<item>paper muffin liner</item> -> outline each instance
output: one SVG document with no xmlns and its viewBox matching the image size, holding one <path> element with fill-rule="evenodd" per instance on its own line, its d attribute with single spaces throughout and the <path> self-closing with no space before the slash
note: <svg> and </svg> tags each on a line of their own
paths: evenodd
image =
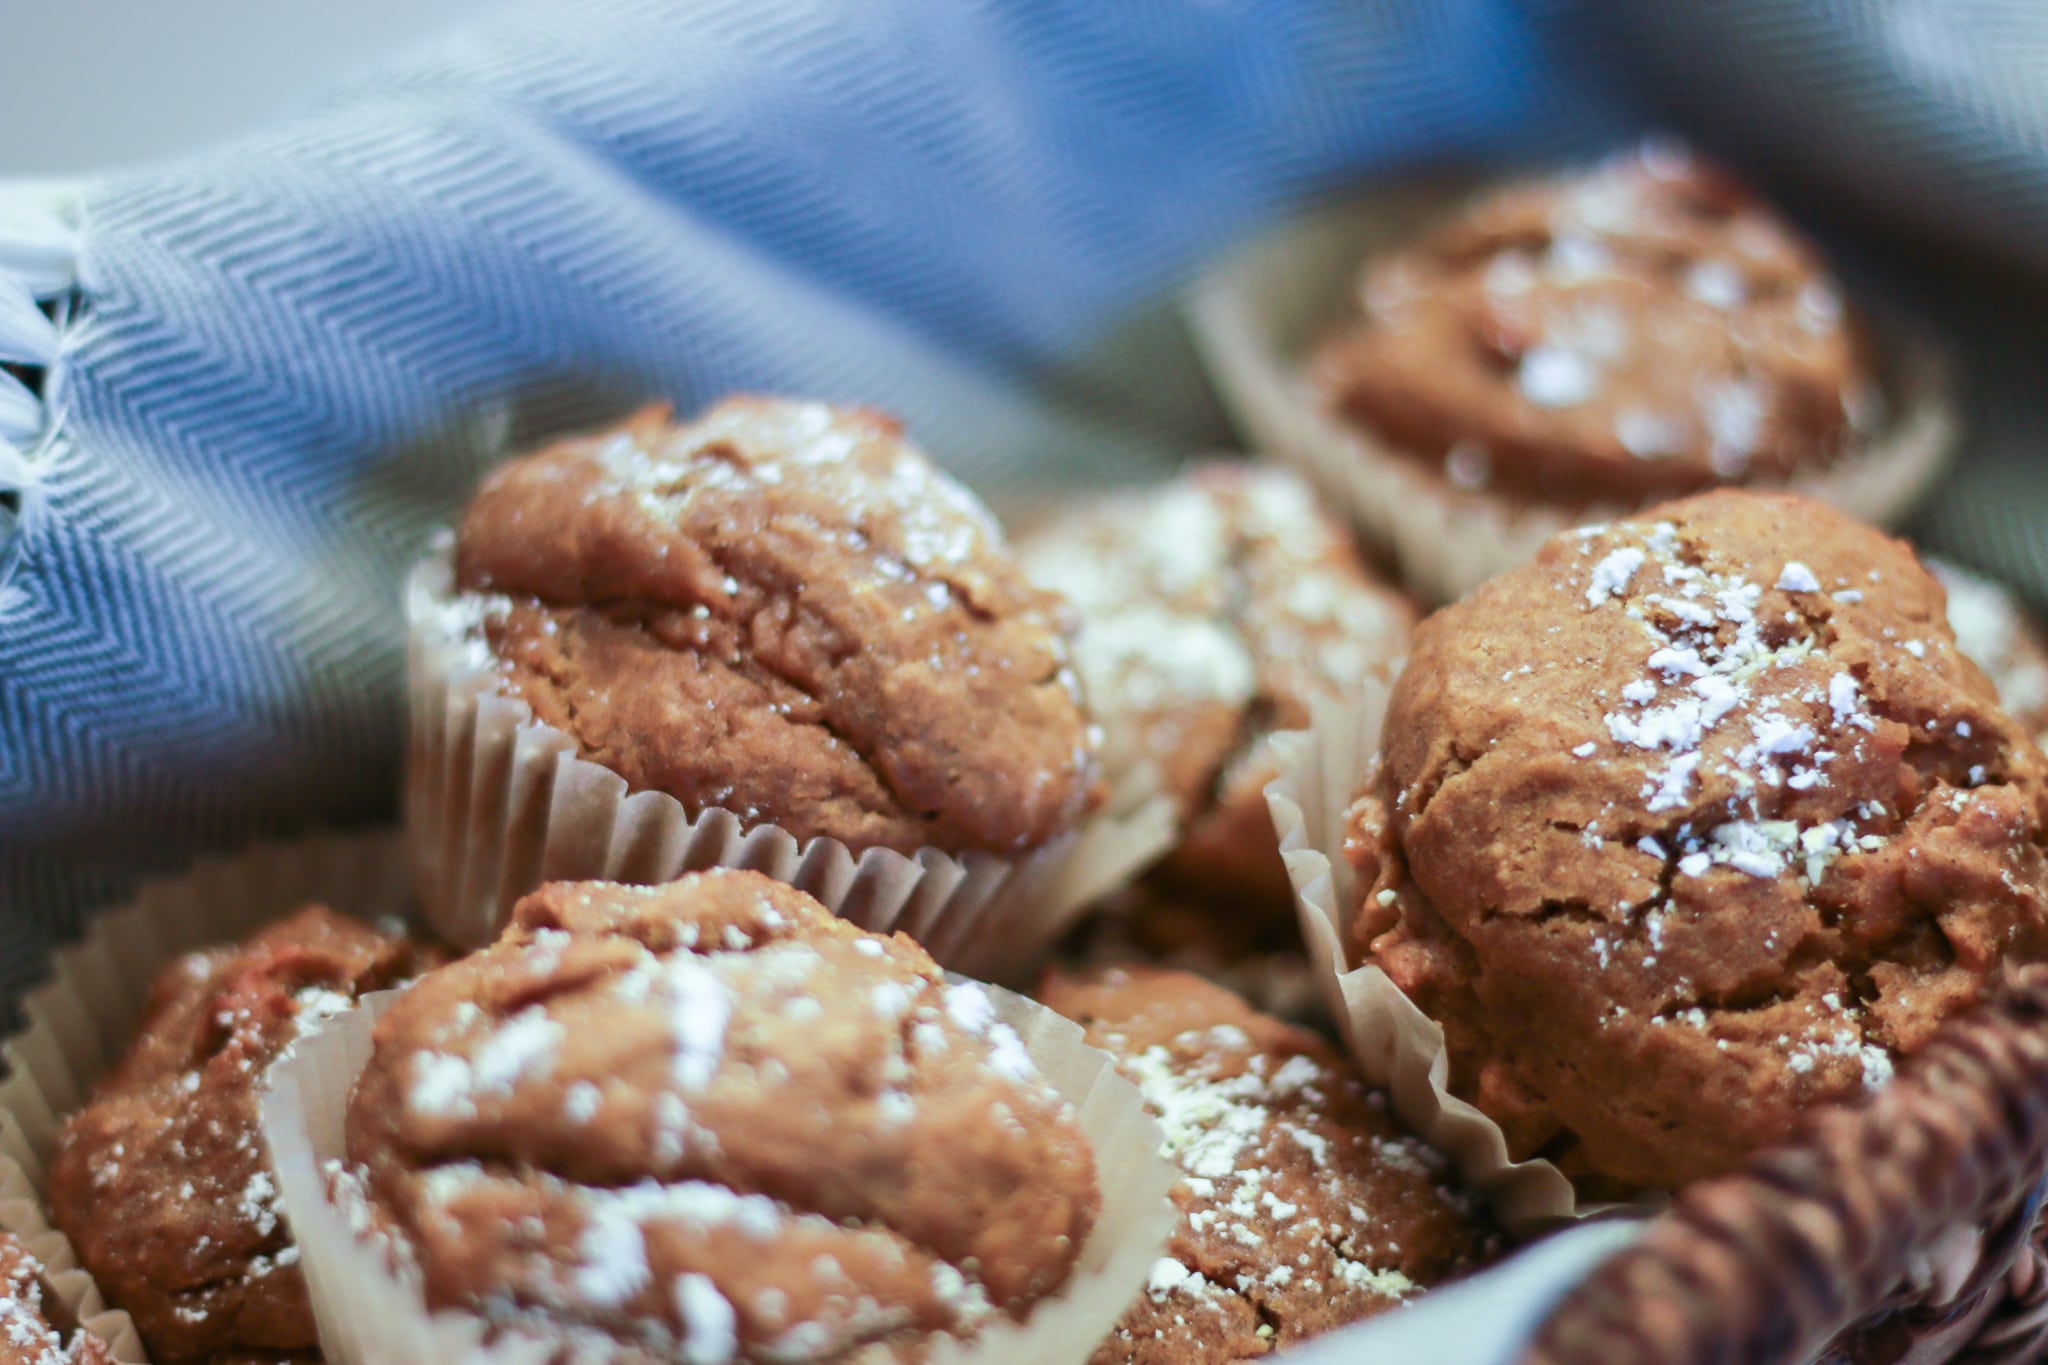
<svg viewBox="0 0 2048 1365">
<path fill-rule="evenodd" d="M 953 855 L 926 847 L 909 856 L 884 848 L 855 855 L 838 840 L 820 837 L 805 843 L 775 824 L 744 825 L 735 813 L 714 807 L 693 819 L 680 801 L 661 791 L 631 792 L 622 776 L 579 756 L 573 737 L 535 718 L 528 704 L 505 691 L 486 648 L 471 635 L 455 590 L 450 546 L 445 537 L 408 579 L 410 732 L 405 800 L 415 885 L 426 919 L 449 941 L 471 947 L 494 939 L 518 897 L 550 880 L 594 878 L 649 885 L 712 867 L 750 868 L 804 890 L 838 914 L 872 931 L 906 931 L 945 965 L 983 977 L 1009 978 L 1052 943 L 1083 907 L 1127 882 L 1167 849 L 1173 837 L 1173 807 L 1140 772 L 1119 785 L 1101 812 L 1074 831 L 1019 860 L 975 852 Z"/>
<path fill-rule="evenodd" d="M 417 1288 L 392 1273 L 385 1243 L 331 1196 L 325 1167 L 344 1156 L 344 1125 L 349 1093 L 373 1051 L 373 1023 L 400 992 L 374 994 L 306 1039 L 274 1069 L 264 1105 L 265 1134 L 278 1175 L 280 1204 L 294 1229 L 329 1365 L 545 1365 L 558 1345 L 508 1333 L 492 1341 L 482 1318 L 458 1311 L 428 1312 Z M 1072 1105 L 1094 1153 L 1103 1201 L 1101 1215 L 1064 1289 L 1037 1304 L 1021 1325 L 1002 1319 L 969 1344 L 942 1339 L 930 1358 L 932 1365 L 1081 1365 L 1145 1286 L 1176 1219 L 1167 1197 L 1178 1173 L 1160 1154 L 1162 1132 L 1108 1055 L 1085 1044 L 1080 1027 L 1025 998 L 990 986 L 997 1015 L 1016 1031 L 1040 1072 Z"/>
<path fill-rule="evenodd" d="M 1641 507 L 1621 505 L 1572 508 L 1459 489 L 1428 468 L 1333 413 L 1305 370 L 1314 348 L 1354 307 L 1353 279 L 1363 259 L 1406 240 L 1470 196 L 1471 186 L 1440 183 L 1401 186 L 1324 209 L 1277 230 L 1226 261 L 1199 282 L 1188 305 L 1200 352 L 1239 428 L 1251 447 L 1299 469 L 1372 540 L 1394 556 L 1404 583 L 1437 603 L 1454 600 L 1495 574 L 1526 561 L 1552 535 L 1579 525 L 1630 515 Z M 1778 483 L 1742 485 L 1806 493 L 1882 527 L 1900 521 L 1954 451 L 1958 428 L 1948 371 L 1938 351 L 1900 327 L 1879 325 L 1875 329 L 1888 414 L 1885 429 L 1837 464 Z"/>
<path fill-rule="evenodd" d="M 105 1340 L 123 1365 L 139 1365 L 148 1358 L 128 1314 L 110 1309 L 64 1236 L 49 1225 L 44 1209 L 47 1171 L 61 1123 L 125 1051 L 158 971 L 186 951 L 239 938 L 311 900 L 368 917 L 393 912 L 408 900 L 402 839 L 395 829 L 367 835 L 332 835 L 260 848 L 235 857 L 202 863 L 187 876 L 149 885 L 130 904 L 95 916 L 84 940 L 55 954 L 52 979 L 23 1001 L 24 1027 L 0 1046 L 8 1075 L 0 1084 L 0 1226 L 22 1238 L 47 1267 L 54 1290 L 85 1327 Z"/>
<path fill-rule="evenodd" d="M 1635 1205 L 1581 1203 L 1569 1178 L 1547 1159 L 1512 1160 L 1504 1133 L 1490 1117 L 1448 1090 L 1449 1065 L 1443 1031 L 1376 966 L 1348 966 L 1346 923 L 1355 915 L 1360 895 L 1356 874 L 1343 854 L 1346 813 L 1363 787 L 1377 748 L 1392 684 L 1370 678 L 1349 705 L 1319 700 L 1312 708 L 1311 728 L 1273 737 L 1281 773 L 1265 790 L 1296 897 L 1300 925 L 1316 981 L 1360 1071 L 1371 1084 L 1387 1089 L 1396 1115 L 1419 1137 L 1451 1159 L 1467 1183 L 1486 1197 L 1504 1227 L 1518 1233 L 1624 1208 L 1654 1208 L 1658 1200 Z"/>
<path fill-rule="evenodd" d="M 108 1308 L 92 1276 L 79 1266 L 72 1246 L 62 1233 L 51 1227 L 43 1215 L 39 1193 L 30 1183 L 24 1168 L 10 1157 L 0 1157 L 0 1227 L 17 1237 L 43 1265 L 47 1284 L 74 1320 L 108 1345 L 115 1360 L 127 1365 L 146 1365 L 148 1357 L 127 1312 Z"/>
</svg>

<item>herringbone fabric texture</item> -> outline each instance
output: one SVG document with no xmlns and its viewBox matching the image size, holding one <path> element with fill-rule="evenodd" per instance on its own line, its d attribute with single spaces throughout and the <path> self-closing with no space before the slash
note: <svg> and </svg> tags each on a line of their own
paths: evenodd
<svg viewBox="0 0 2048 1365">
<path fill-rule="evenodd" d="M 1892 30 L 1821 4 L 1678 6 L 1490 0 L 989 0 L 945 5 L 909 0 L 588 0 L 517 10 L 336 93 L 294 124 L 179 164 L 0 203 L 0 999 L 36 975 L 47 943 L 147 869 L 291 825 L 375 817 L 392 807 L 400 732 L 397 576 L 489 458 L 510 446 L 658 393 L 688 408 L 733 387 L 791 390 L 894 407 L 939 457 L 999 501 L 1132 478 L 1228 436 L 1172 315 L 1172 296 L 1206 257 L 1321 191 L 1428 162 L 1547 155 L 1594 146 L 1660 116 L 1761 171 L 1804 207 L 1834 212 L 1852 260 L 1899 262 L 1897 251 L 1852 252 L 1876 229 L 1968 242 L 1987 261 L 1965 295 L 1908 265 L 1889 280 L 1978 330 L 1982 404 L 2007 453 L 2034 442 L 2038 409 L 2024 402 L 2048 312 L 2003 308 L 2048 241 L 2048 129 L 2019 39 L 2048 32 L 2034 6 L 1973 4 L 2000 39 L 1985 84 L 1965 33 L 1922 79 L 1883 52 Z M 2041 466 L 2009 455 L 1971 466 L 1928 523 L 1967 558 L 2048 581 Z M 1929 168 L 1948 168 L 1936 204 L 1904 202 Z M 1910 27 L 1926 0 L 1862 7 Z M 1806 139 L 1792 119 L 1809 107 L 1829 113 Z M 49 222 L 5 209 L 15 201 L 53 207 Z M 1812 11 L 1813 31 L 1765 15 Z"/>
</svg>

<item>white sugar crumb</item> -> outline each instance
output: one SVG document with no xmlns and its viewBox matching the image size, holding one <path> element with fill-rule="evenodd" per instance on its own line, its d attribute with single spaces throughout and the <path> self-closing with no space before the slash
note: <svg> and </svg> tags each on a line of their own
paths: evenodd
<svg viewBox="0 0 2048 1365">
<path fill-rule="evenodd" d="M 1617 411 L 1614 421 L 1616 439 L 1631 456 L 1644 460 L 1664 459 L 1683 453 L 1692 438 L 1691 424 L 1683 417 L 1637 407 L 1624 407 Z"/>
<path fill-rule="evenodd" d="M 687 1273 L 676 1278 L 675 1293 L 678 1316 L 684 1327 L 682 1354 L 685 1365 L 725 1365 L 737 1357 L 737 1314 L 729 1301 L 717 1288 L 710 1278 L 701 1274 Z"/>
<path fill-rule="evenodd" d="M 1147 1290 L 1153 1297 L 1161 1297 L 1179 1290 L 1190 1290 L 1207 1287 L 1207 1281 L 1200 1275 L 1172 1257 L 1163 1257 L 1155 1262 L 1148 1277 Z"/>
<path fill-rule="evenodd" d="M 482 1043 L 476 1052 L 470 1081 L 475 1091 L 505 1094 L 522 1081 L 542 1079 L 549 1073 L 565 1034 L 562 1026 L 536 1007 L 516 1015 Z"/>
<path fill-rule="evenodd" d="M 1775 585 L 1778 590 L 1808 593 L 1819 592 L 1822 586 L 1818 578 L 1808 566 L 1798 561 L 1787 561 Z"/>
<path fill-rule="evenodd" d="M 979 1035 L 985 1033 L 995 1018 L 993 1006 L 985 990 L 972 984 L 954 984 L 947 987 L 944 996 L 944 1005 L 948 1015 L 958 1027 L 971 1034 Z"/>
<path fill-rule="evenodd" d="M 1685 275 L 1685 288 L 1694 299 L 1717 309 L 1731 310 L 1740 306 L 1747 296 L 1746 284 L 1740 269 L 1730 262 L 1716 259 L 1707 259 L 1694 262 Z"/>
<path fill-rule="evenodd" d="M 1599 387 L 1599 373 L 1587 356 L 1577 351 L 1553 344 L 1540 344 L 1523 355 L 1517 375 L 1517 387 L 1524 398 L 1533 405 L 1544 408 L 1559 408 L 1577 405 L 1593 397 Z"/>
<path fill-rule="evenodd" d="M 595 1118 L 601 1105 L 601 1093 L 597 1086 L 587 1081 L 577 1081 L 569 1087 L 564 1097 L 564 1114 L 572 1123 L 585 1124 Z"/>
<path fill-rule="evenodd" d="M 943 1008 L 948 1018 L 961 1030 L 985 1042 L 988 1047 L 988 1065 L 996 1074 L 1020 1083 L 1039 1081 L 1041 1076 L 1020 1038 L 1010 1026 L 999 1019 L 989 995 L 982 987 L 969 983 L 957 983 L 946 986 L 943 995 Z"/>
<path fill-rule="evenodd" d="M 1787 1049 L 1787 1068 L 1796 1076 L 1807 1076 L 1825 1068 L 1839 1075 L 1845 1067 L 1867 1090 L 1878 1090 L 1888 1084 L 1894 1075 L 1894 1063 L 1889 1051 L 1881 1045 L 1866 1040 L 1851 1026 L 1831 1026 L 1828 1032 L 1800 1038 L 1780 1034 L 1777 1040 L 1779 1046 Z M 1843 1013 L 1852 1017 L 1858 1012 L 1851 1010 Z"/>
<path fill-rule="evenodd" d="M 236 1213 L 261 1236 L 267 1237 L 277 1229 L 278 1218 L 275 1208 L 277 1190 L 273 1177 L 266 1171 L 259 1170 L 251 1175 L 240 1197 Z"/>
<path fill-rule="evenodd" d="M 578 1243 L 580 1262 L 575 1272 L 575 1290 L 587 1303 L 600 1308 L 618 1308 L 648 1285 L 650 1278 L 644 1235 L 638 1223 L 621 1209 L 599 1205 L 584 1228 Z"/>
<path fill-rule="evenodd" d="M 431 1117 L 460 1116 L 474 1112 L 472 1069 L 466 1060 L 452 1055 L 423 1051 L 414 1057 L 412 1065 L 413 1077 L 407 1091 L 406 1104 L 412 1112 Z"/>
<path fill-rule="evenodd" d="M 1589 606 L 1598 607 L 1611 598 L 1622 594 L 1646 558 L 1645 550 L 1634 547 L 1624 547 L 1613 551 L 1595 565 L 1585 595 Z"/>
<path fill-rule="evenodd" d="M 708 1085 L 722 1063 L 726 1028 L 731 1012 L 731 996 L 725 983 L 711 970 L 689 957 L 674 957 L 660 970 L 674 1045 L 673 1072 L 679 1086 L 686 1091 L 698 1091 Z"/>
<path fill-rule="evenodd" d="M 1753 378 L 1724 378 L 1700 382 L 1695 395 L 1710 437 L 1709 461 L 1716 472 L 1730 478 L 1744 473 L 1760 442 L 1767 411 L 1767 400 L 1763 380 Z"/>
<path fill-rule="evenodd" d="M 1363 1290 L 1393 1299 L 1403 1299 L 1416 1292 L 1418 1287 L 1408 1276 L 1396 1269 L 1376 1269 L 1339 1255 L 1335 1263 L 1336 1274 L 1350 1288 Z"/>
</svg>

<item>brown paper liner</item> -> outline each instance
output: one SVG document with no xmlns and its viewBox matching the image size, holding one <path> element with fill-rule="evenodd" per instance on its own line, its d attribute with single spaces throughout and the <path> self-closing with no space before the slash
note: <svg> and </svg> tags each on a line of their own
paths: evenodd
<svg viewBox="0 0 2048 1365">
<path fill-rule="evenodd" d="M 1571 1182 L 1553 1163 L 1539 1159 L 1513 1161 L 1504 1134 L 1492 1119 L 1448 1090 L 1448 1062 L 1443 1032 L 1376 966 L 1347 967 L 1345 927 L 1360 899 L 1355 872 L 1343 855 L 1345 814 L 1363 785 L 1378 744 L 1391 684 L 1370 678 L 1348 706 L 1317 700 L 1309 730 L 1283 733 L 1272 739 L 1281 774 L 1265 789 L 1285 862 L 1296 893 L 1301 929 L 1317 982 L 1359 1068 L 1369 1082 L 1388 1090 L 1396 1114 L 1416 1135 L 1451 1158 L 1466 1181 L 1489 1200 L 1502 1224 L 1512 1232 L 1533 1231 L 1548 1223 L 1616 1211 L 1617 1204 L 1580 1204 Z"/>
<path fill-rule="evenodd" d="M 127 906 L 95 916 L 85 940 L 55 954 L 52 979 L 24 1000 L 25 1027 L 0 1046 L 8 1074 L 0 1086 L 0 1226 L 22 1237 L 48 1269 L 53 1288 L 86 1328 L 108 1342 L 118 1360 L 136 1365 L 148 1359 L 127 1313 L 109 1309 L 65 1238 L 49 1226 L 43 1210 L 47 1168 L 63 1116 L 79 1106 L 102 1075 L 124 1052 L 157 972 L 184 951 L 244 937 L 261 925 L 315 899 L 364 916 L 392 913 L 407 902 L 402 842 L 396 830 L 365 835 L 329 835 L 202 863 L 187 876 L 148 886 Z"/>
<path fill-rule="evenodd" d="M 398 992 L 373 995 L 304 1041 L 274 1069 L 264 1108 L 265 1134 L 278 1175 L 281 1204 L 295 1231 L 329 1365 L 540 1365 L 551 1358 L 549 1344 L 508 1335 L 486 1344 L 484 1320 L 461 1312 L 429 1313 L 415 1288 L 391 1273 L 384 1246 L 352 1224 L 351 1214 L 331 1199 L 323 1167 L 344 1155 L 343 1128 L 349 1092 L 372 1051 L 372 1024 Z M 932 1365 L 1081 1365 L 1143 1288 L 1154 1262 L 1162 1255 L 1176 1215 L 1166 1197 L 1178 1174 L 1159 1154 L 1162 1136 L 1135 1087 L 1121 1076 L 1107 1055 L 1084 1044 L 1079 1027 L 1028 999 L 990 987 L 997 1014 L 1014 1028 L 1043 1075 L 1072 1104 L 1094 1152 L 1103 1199 L 1102 1214 L 1064 1290 L 1039 1304 L 1023 1324 L 999 1323 L 968 1345 L 942 1340 L 931 1357 Z"/>
<path fill-rule="evenodd" d="M 1457 488 L 1414 460 L 1333 415 L 1303 369 L 1314 347 L 1353 305 L 1353 281 L 1361 259 L 1404 241 L 1471 195 L 1470 186 L 1440 183 L 1402 186 L 1326 208 L 1279 229 L 1221 264 L 1198 284 L 1188 304 L 1199 350 L 1248 445 L 1301 470 L 1377 544 L 1392 553 L 1408 586 L 1437 602 L 1453 601 L 1493 575 L 1525 561 L 1552 535 L 1572 527 L 1631 514 L 1633 506 L 1565 508 Z M 1848 460 L 1784 483 L 1874 524 L 1891 525 L 1901 519 L 1953 451 L 1958 429 L 1947 371 L 1937 352 L 1896 328 L 1878 336 L 1888 411 L 1887 428 Z"/>
<path fill-rule="evenodd" d="M 924 849 L 908 856 L 883 848 L 855 855 L 841 842 L 821 837 L 804 844 L 776 825 L 746 826 L 729 810 L 711 809 L 692 819 L 680 800 L 656 791 L 631 792 L 620 775 L 578 756 L 574 738 L 535 719 L 528 704 L 504 692 L 486 651 L 450 610 L 456 599 L 448 544 L 442 543 L 415 569 L 406 588 L 411 723 L 405 801 L 416 887 L 425 916 L 445 938 L 464 946 L 493 940 L 519 897 L 547 880 L 594 878 L 647 885 L 710 867 L 750 868 L 805 890 L 835 912 L 872 931 L 906 931 L 946 966 L 996 979 L 1012 975 L 1052 943 L 1082 908 L 1125 883 L 1168 848 L 1173 834 L 1172 806 L 1137 774 L 1084 826 L 1020 860 Z"/>
</svg>

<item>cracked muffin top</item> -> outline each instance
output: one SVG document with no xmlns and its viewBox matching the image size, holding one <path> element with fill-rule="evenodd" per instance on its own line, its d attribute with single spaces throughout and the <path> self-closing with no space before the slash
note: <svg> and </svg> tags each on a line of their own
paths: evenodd
<svg viewBox="0 0 2048 1365">
<path fill-rule="evenodd" d="M 2042 754 L 1953 641 L 1940 588 L 1904 545 L 1818 504 L 1794 497 L 1721 491 L 1557 537 L 1534 559 L 1425 622 L 1391 700 L 1379 758 L 1352 813 L 1349 853 L 1364 886 L 1352 945 L 1444 1027 L 1454 1089 L 1501 1123 L 1515 1156 L 1549 1155 L 1588 1185 L 1671 1186 L 1734 1167 L 1747 1152 L 1786 1135 L 1803 1106 L 1856 1096 L 1888 1080 L 1894 1060 L 1977 999 L 2003 959 L 2032 960 L 2048 948 L 2043 892 L 2048 786 Z"/>
<path fill-rule="evenodd" d="M 1103 726 L 1105 764 L 1113 776 L 1141 763 L 1155 766 L 1182 822 L 1180 838 L 1161 871 L 1184 888 L 1291 921 L 1293 900 L 1262 792 L 1277 772 L 1265 742 L 1274 731 L 1307 726 L 1312 697 L 1347 697 L 1369 673 L 1390 665 L 1403 651 L 1416 611 L 1397 591 L 1371 578 L 1343 530 L 1318 510 L 1312 491 L 1299 477 L 1278 468 L 1221 462 L 1199 465 L 1175 482 L 1072 511 L 1019 547 L 1032 577 L 1072 601 L 1082 621 L 1073 652 L 1093 713 Z"/>
<path fill-rule="evenodd" d="M 1099 797 L 1089 726 L 1068 661 L 1064 603 L 1024 581 L 986 509 L 909 444 L 895 421 L 870 410 L 761 397 L 736 397 L 681 425 L 655 407 L 612 429 L 567 441 L 501 467 L 486 480 L 458 526 L 455 565 L 464 623 L 481 634 L 512 692 L 633 788 L 667 791 L 695 815 L 714 806 L 807 839 L 827 835 L 859 852 L 874 847 L 1022 855 L 1070 831 Z"/>
<path fill-rule="evenodd" d="M 1039 993 L 1045 1004 L 1083 1025 L 1089 1042 L 1111 1053 L 1164 1127 L 1166 1153 L 1183 1172 L 1171 1196 L 1181 1218 L 1145 1289 L 1091 1358 L 1091 1365 L 1195 1365 L 1255 1358 L 1386 1310 L 1474 1265 L 1490 1249 L 1491 1234 L 1473 1199 L 1446 1190 L 1446 1163 L 1389 1117 L 1383 1095 L 1366 1089 L 1335 1048 L 1311 1033 L 1255 1011 L 1226 989 L 1181 971 L 1132 967 L 1050 975 Z"/>
<path fill-rule="evenodd" d="M 1314 375 L 1337 411 L 1459 487 L 1566 505 L 1634 504 L 1752 478 L 1775 479 L 1829 463 L 1875 427 L 1883 415 L 1867 346 L 1814 253 L 1781 219 L 1724 175 L 1671 144 L 1655 142 L 1584 172 L 1514 184 L 1478 199 L 1411 244 L 1366 262 L 1358 284 L 1359 318 L 1318 354 Z"/>
<path fill-rule="evenodd" d="M 81 1327 L 49 1284 L 45 1267 L 20 1239 L 9 1233 L 0 1232 L 0 1365 L 114 1365 L 115 1358 L 107 1343 Z"/>
<path fill-rule="evenodd" d="M 860 932 L 803 893 L 752 872 L 715 870 L 655 888 L 557 882 L 524 897 L 498 943 L 422 978 L 376 1024 L 374 1052 L 349 1101 L 345 1147 L 375 1221 L 394 1232 L 431 1305 L 479 1312 L 494 1328 L 554 1342 L 577 1360 L 771 1362 L 918 1360 L 937 1334 L 966 1337 L 1062 1287 L 1101 1208 L 1092 1152 L 1075 1119 L 978 984 L 949 982 L 913 942 Z"/>
<path fill-rule="evenodd" d="M 59 1133 L 48 1186 L 52 1217 L 112 1305 L 128 1311 L 155 1362 L 196 1362 L 247 1357 L 269 1360 L 318 1359 L 317 1333 L 293 1238 L 276 1205 L 277 1185 L 259 1130 L 259 1091 L 269 1065 L 310 1026 L 349 1008 L 361 994 L 396 985 L 442 956 L 394 927 L 380 927 L 312 905 L 235 944 L 184 955 L 159 974 L 130 1050 Z"/>
</svg>

